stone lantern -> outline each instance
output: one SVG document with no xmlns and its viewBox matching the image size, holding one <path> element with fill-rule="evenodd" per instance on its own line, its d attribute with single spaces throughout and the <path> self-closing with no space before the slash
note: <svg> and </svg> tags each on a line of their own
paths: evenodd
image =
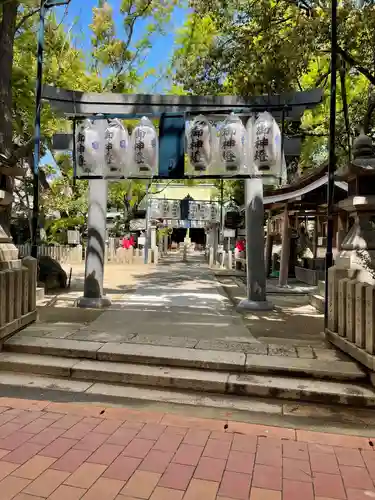
<svg viewBox="0 0 375 500">
<path fill-rule="evenodd" d="M 375 227 L 374 223 L 375 209 L 375 158 L 372 142 L 370 138 L 361 133 L 353 145 L 353 160 L 344 168 L 338 171 L 336 179 L 348 182 L 348 197 L 337 204 L 338 209 L 346 212 L 354 222 L 342 242 L 340 251 L 335 260 L 335 265 L 328 270 L 328 308 L 327 327 L 325 331 L 327 339 L 369 369 L 371 382 L 375 385 Z"/>
<path fill-rule="evenodd" d="M 13 201 L 13 194 L 12 194 L 14 179 L 15 176 L 25 175 L 25 170 L 21 167 L 15 166 L 11 167 L 0 163 L 0 270 L 20 268 L 21 266 L 21 262 L 18 258 L 18 251 L 13 242 L 10 232 L 10 208 Z M 0 162 L 4 159 L 0 158 Z"/>
<path fill-rule="evenodd" d="M 338 208 L 347 212 L 349 217 L 353 218 L 353 224 L 343 241 L 341 245 L 341 251 L 336 258 L 334 268 L 340 271 L 341 276 L 343 270 L 347 270 L 349 277 L 365 283 L 375 284 L 375 157 L 371 138 L 361 133 L 353 145 L 353 161 L 337 172 L 336 179 L 348 182 L 348 197 L 337 204 Z"/>
</svg>

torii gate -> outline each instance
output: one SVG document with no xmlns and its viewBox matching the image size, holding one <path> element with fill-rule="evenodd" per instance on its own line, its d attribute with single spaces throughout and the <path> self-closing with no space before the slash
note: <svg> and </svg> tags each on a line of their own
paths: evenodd
<svg viewBox="0 0 375 500">
<path fill-rule="evenodd" d="M 179 116 L 204 114 L 224 117 L 234 110 L 240 116 L 248 116 L 253 112 L 269 111 L 282 125 L 282 145 L 284 141 L 284 120 L 299 121 L 306 109 L 310 109 L 322 102 L 323 94 L 321 88 L 305 92 L 295 92 L 276 95 L 245 98 L 234 96 L 191 96 L 130 94 L 98 93 L 86 93 L 62 89 L 44 85 L 42 96 L 44 100 L 48 101 L 53 109 L 71 120 L 81 119 L 101 115 L 105 118 L 115 118 L 132 119 L 144 116 L 159 118 L 163 115 L 179 114 Z M 107 191 L 107 179 L 98 179 L 89 183 L 88 243 L 85 272 L 84 296 L 78 302 L 79 307 L 105 307 L 110 305 L 110 300 L 103 294 L 104 254 L 106 223 Z M 247 309 L 269 309 L 270 306 L 266 300 L 266 283 L 264 259 L 264 240 L 263 228 L 264 216 L 262 179 L 246 180 L 246 190 L 247 264 L 247 300 L 241 305 Z M 183 167 L 181 173 L 181 162 L 176 162 L 174 170 L 162 169 L 158 178 L 183 178 Z M 162 152 L 158 163 L 163 166 L 167 161 L 168 155 L 163 162 Z M 165 149 L 168 154 L 168 141 L 164 141 Z"/>
</svg>

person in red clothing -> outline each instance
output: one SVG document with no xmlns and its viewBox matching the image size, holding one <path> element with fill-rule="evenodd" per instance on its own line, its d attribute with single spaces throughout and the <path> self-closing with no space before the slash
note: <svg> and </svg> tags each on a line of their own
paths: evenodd
<svg viewBox="0 0 375 500">
<path fill-rule="evenodd" d="M 241 239 L 243 240 L 238 240 L 236 244 L 236 247 L 235 247 L 239 253 L 245 251 L 245 240 Z"/>
<path fill-rule="evenodd" d="M 129 249 L 132 247 L 134 247 L 134 240 L 133 236 L 129 236 L 131 237 L 124 237 L 122 241 L 122 247 L 128 250 Z"/>
</svg>

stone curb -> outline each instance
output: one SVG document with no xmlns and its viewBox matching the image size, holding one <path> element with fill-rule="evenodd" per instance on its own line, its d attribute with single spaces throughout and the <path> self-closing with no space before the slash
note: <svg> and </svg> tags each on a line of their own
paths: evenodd
<svg viewBox="0 0 375 500">
<path fill-rule="evenodd" d="M 70 382 L 86 382 L 90 388 L 93 383 L 108 384 L 118 384 L 122 391 L 126 391 L 128 387 L 133 386 L 153 387 L 154 389 L 195 391 L 203 397 L 207 394 L 214 393 L 225 395 L 233 395 L 302 401 L 355 406 L 362 407 L 375 407 L 375 390 L 354 383 L 329 381 L 301 378 L 296 378 L 259 374 L 238 374 L 228 371 L 215 371 L 192 369 L 159 367 L 150 365 L 84 360 L 78 360 L 48 356 L 36 356 L 31 354 L 7 353 L 0 353 L 0 386 L 2 378 L 7 372 L 9 379 L 14 373 L 16 386 L 18 378 L 21 374 L 28 374 L 58 377 L 65 377 L 67 388 Z"/>
<path fill-rule="evenodd" d="M 3 353 L 36 354 L 46 356 L 58 356 L 62 358 L 70 358 L 95 360 L 103 362 L 110 362 L 153 365 L 154 366 L 212 370 L 217 371 L 259 373 L 280 375 L 301 376 L 334 380 L 364 380 L 368 375 L 354 362 L 301 358 L 280 356 L 218 350 L 197 349 L 132 343 L 106 343 L 74 340 L 32 337 L 16 337 L 6 342 L 3 347 Z"/>
</svg>

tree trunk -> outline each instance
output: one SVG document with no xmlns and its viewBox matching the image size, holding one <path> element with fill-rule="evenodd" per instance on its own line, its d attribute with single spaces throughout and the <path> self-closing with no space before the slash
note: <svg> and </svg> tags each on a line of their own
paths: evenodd
<svg viewBox="0 0 375 500">
<path fill-rule="evenodd" d="M 18 5 L 18 0 L 8 0 L 2 4 L 2 18 L 0 28 L 0 114 L 1 118 L 0 123 L 0 146 L 5 154 L 10 155 L 12 151 L 12 89 L 11 85 L 12 77 L 13 55 L 13 48 L 15 33 Z"/>
<path fill-rule="evenodd" d="M 13 47 L 16 28 L 17 12 L 19 4 L 19 0 L 9 0 L 1 2 L 2 15 L 0 27 L 0 130 L 0 152 L 9 158 L 11 156 L 13 148 L 12 127 L 12 78 L 13 56 Z M 3 249 L 0 249 L 0 260 L 13 260 L 17 253 L 15 247 L 11 244 L 10 229 L 11 203 L 5 207 L 0 208 L 0 247 L 3 245 Z M 5 175 L 0 175 L 0 188 L 10 193 L 13 193 L 13 178 Z"/>
</svg>

